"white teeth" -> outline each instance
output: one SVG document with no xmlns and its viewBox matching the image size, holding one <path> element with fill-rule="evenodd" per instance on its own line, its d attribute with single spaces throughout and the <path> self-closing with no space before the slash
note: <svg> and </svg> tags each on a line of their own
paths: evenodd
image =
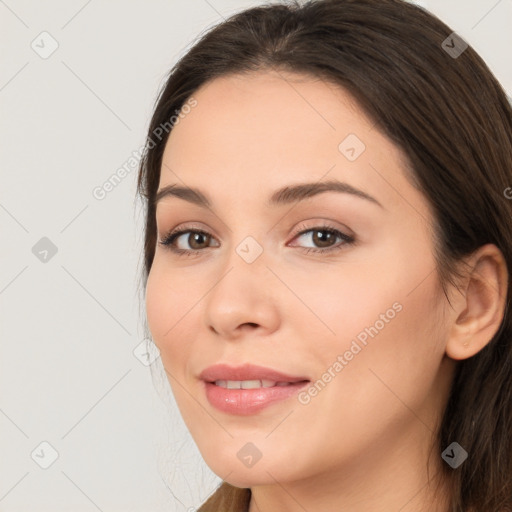
<svg viewBox="0 0 512 512">
<path fill-rule="evenodd" d="M 259 380 L 249 380 L 245 381 L 240 381 L 241 386 L 239 386 L 243 389 L 254 389 L 262 387 L 262 382 Z"/>
<path fill-rule="evenodd" d="M 256 389 L 261 387 L 266 388 L 277 386 L 282 386 L 287 385 L 290 383 L 282 382 L 276 383 L 275 381 L 267 380 L 246 380 L 242 381 L 220 380 L 215 381 L 215 385 L 228 389 Z"/>
</svg>

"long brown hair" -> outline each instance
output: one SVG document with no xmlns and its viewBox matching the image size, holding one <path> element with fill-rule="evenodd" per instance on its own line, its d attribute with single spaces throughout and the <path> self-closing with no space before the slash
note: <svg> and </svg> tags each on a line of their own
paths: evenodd
<svg viewBox="0 0 512 512">
<path fill-rule="evenodd" d="M 138 191 L 145 201 L 144 264 L 143 282 L 145 286 L 155 253 L 156 227 L 154 199 L 159 183 L 163 151 L 170 130 L 156 142 L 154 134 L 206 82 L 223 75 L 264 70 L 290 71 L 319 77 L 346 89 L 381 131 L 403 150 L 409 159 L 411 178 L 432 206 L 435 219 L 435 252 L 438 274 L 446 295 L 446 283 L 456 284 L 460 260 L 485 244 L 493 243 L 503 252 L 509 275 L 512 270 L 512 108 L 502 87 L 476 52 L 469 46 L 458 56 L 448 50 L 465 48 L 448 26 L 422 8 L 400 0 L 313 0 L 300 5 L 297 1 L 252 8 L 239 13 L 209 30 L 174 66 L 159 96 L 149 128 L 146 148 L 139 170 Z M 442 464 L 441 476 L 451 489 L 450 506 L 452 512 L 512 510 L 512 323 L 510 311 L 511 283 L 509 279 L 505 315 L 499 330 L 488 345 L 473 357 L 459 362 L 434 448 L 439 454 L 455 440 L 470 454 L 468 460 L 456 469 Z M 200 510 L 205 511 L 245 510 L 249 492 L 224 484 Z"/>
</svg>

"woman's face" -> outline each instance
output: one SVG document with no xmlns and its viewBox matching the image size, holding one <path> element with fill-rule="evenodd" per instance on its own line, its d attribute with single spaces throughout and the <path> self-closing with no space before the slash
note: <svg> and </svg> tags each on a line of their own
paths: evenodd
<svg viewBox="0 0 512 512">
<path fill-rule="evenodd" d="M 410 473 L 412 464 L 423 463 L 451 382 L 453 361 L 445 357 L 447 329 L 443 314 L 445 301 L 437 280 L 432 241 L 432 213 L 424 197 L 408 182 L 405 159 L 392 142 L 376 130 L 344 89 L 300 75 L 261 73 L 217 78 L 194 93 L 196 103 L 173 129 L 165 149 L 159 191 L 168 186 L 196 188 L 210 202 L 208 207 L 198 202 L 198 195 L 164 193 L 157 204 L 158 241 L 163 241 L 171 230 L 186 230 L 169 245 L 157 244 L 147 286 L 146 304 L 149 325 L 182 416 L 207 464 L 222 478 L 239 487 L 297 481 L 336 472 L 355 479 L 398 467 Z M 268 368 L 262 372 L 203 373 L 206 369 L 219 363 L 235 369 L 248 364 Z M 289 377 L 272 375 L 271 370 Z"/>
</svg>

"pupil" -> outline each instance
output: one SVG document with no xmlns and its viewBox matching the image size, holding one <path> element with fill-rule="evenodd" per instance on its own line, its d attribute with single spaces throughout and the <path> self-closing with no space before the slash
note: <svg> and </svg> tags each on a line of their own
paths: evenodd
<svg viewBox="0 0 512 512">
<path fill-rule="evenodd" d="M 189 239 L 189 243 L 191 247 L 194 247 L 196 243 L 197 242 L 200 246 L 201 244 L 201 238 L 206 238 L 204 234 L 198 233 L 193 233 L 190 235 L 192 238 L 192 243 L 190 243 L 190 236 Z"/>
<path fill-rule="evenodd" d="M 329 246 L 329 242 L 333 234 L 329 232 L 324 230 L 325 231 L 315 231 L 314 233 L 313 240 L 314 238 L 314 243 L 321 246 L 321 247 L 328 246 Z M 319 237 L 316 235 L 319 233 L 323 233 L 325 235 Z"/>
</svg>

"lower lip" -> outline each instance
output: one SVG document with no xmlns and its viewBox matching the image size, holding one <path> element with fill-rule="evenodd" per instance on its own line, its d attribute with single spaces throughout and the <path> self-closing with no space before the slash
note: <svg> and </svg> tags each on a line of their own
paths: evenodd
<svg viewBox="0 0 512 512">
<path fill-rule="evenodd" d="M 309 384 L 309 380 L 284 386 L 276 386 L 267 388 L 245 389 L 229 389 L 221 387 L 209 382 L 204 382 L 206 392 L 206 396 L 211 405 L 225 413 L 240 415 L 248 415 L 255 414 L 271 404 L 275 402 L 287 399 L 297 394 L 300 389 Z"/>
</svg>

